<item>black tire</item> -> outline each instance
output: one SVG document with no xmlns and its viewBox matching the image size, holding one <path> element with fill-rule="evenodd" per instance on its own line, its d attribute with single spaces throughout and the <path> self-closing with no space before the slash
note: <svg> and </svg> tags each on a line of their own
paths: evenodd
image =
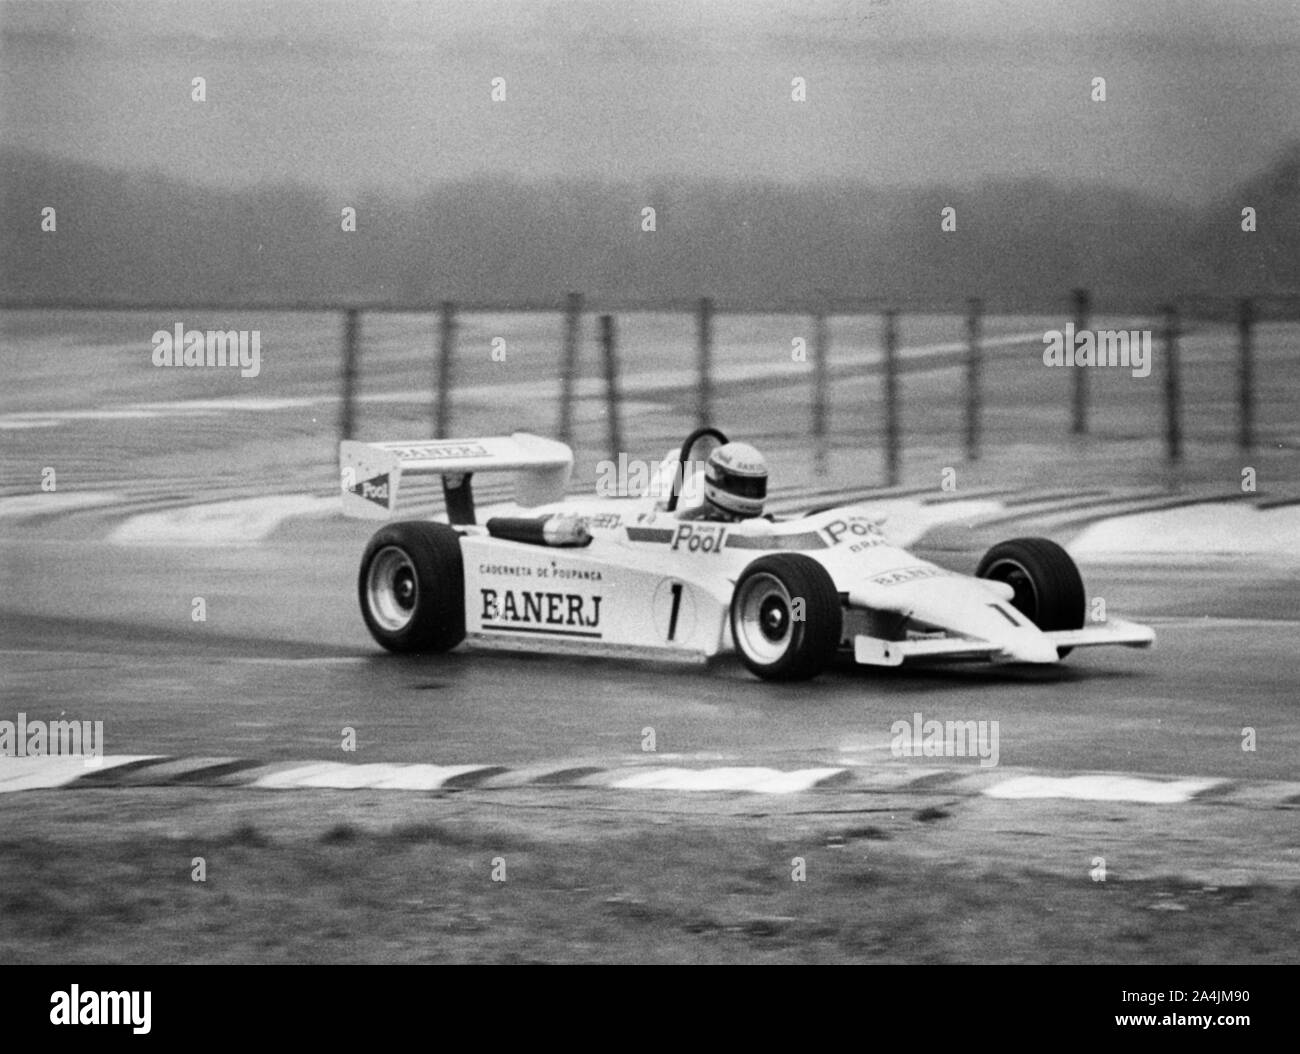
<svg viewBox="0 0 1300 1054">
<path fill-rule="evenodd" d="M 1044 538 L 1023 538 L 1002 542 L 992 547 L 981 559 L 975 576 L 1006 582 L 1016 590 L 1012 605 L 1044 631 L 1078 629 L 1084 625 L 1086 610 L 1086 594 L 1081 576 L 1072 558 L 1059 544 Z M 1058 648 L 1058 657 L 1064 658 L 1073 648 Z"/>
<path fill-rule="evenodd" d="M 363 555 L 358 580 L 358 592 L 363 617 L 375 641 L 395 653 L 435 653 L 449 651 L 465 639 L 463 559 L 457 532 L 445 524 L 408 520 L 383 526 L 369 541 Z"/>
<path fill-rule="evenodd" d="M 843 615 L 841 601 L 831 577 L 824 567 L 806 555 L 783 553 L 762 557 L 749 564 L 738 579 L 730 607 L 730 626 L 735 647 L 745 667 L 764 680 L 790 681 L 810 679 L 822 671 L 835 656 L 841 640 Z M 804 619 L 791 618 L 794 599 L 804 600 Z"/>
</svg>

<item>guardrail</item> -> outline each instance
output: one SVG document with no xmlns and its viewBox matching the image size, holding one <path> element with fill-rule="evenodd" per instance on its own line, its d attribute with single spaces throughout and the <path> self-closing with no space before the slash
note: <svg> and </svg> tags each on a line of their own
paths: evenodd
<svg viewBox="0 0 1300 1054">
<path fill-rule="evenodd" d="M 616 318 L 620 312 L 690 310 L 696 323 L 696 418 L 701 425 L 712 423 L 715 399 L 714 328 L 717 314 L 802 314 L 812 321 L 811 430 L 815 466 L 823 472 L 828 454 L 828 365 L 830 346 L 827 318 L 831 315 L 879 315 L 881 322 L 881 386 L 884 409 L 884 475 L 888 486 L 898 484 L 902 457 L 899 318 L 904 314 L 964 314 L 964 451 L 972 462 L 981 456 L 984 403 L 984 321 L 989 305 L 977 297 L 959 305 L 885 298 L 824 296 L 815 304 L 736 305 L 721 308 L 708 296 L 689 302 L 593 304 L 576 291 L 560 302 L 472 303 L 382 302 L 348 305 L 302 301 L 264 303 L 211 301 L 153 303 L 47 298 L 0 298 L 0 308 L 111 311 L 215 311 L 338 312 L 342 319 L 338 430 L 341 439 L 354 437 L 363 314 L 390 312 L 436 314 L 437 324 L 434 402 L 431 414 L 435 438 L 452 435 L 458 315 L 468 312 L 557 312 L 563 316 L 561 385 L 556 430 L 562 441 L 573 443 L 575 387 L 584 317 L 593 313 L 598 321 L 610 451 L 615 459 L 623 448 L 622 405 Z M 1182 461 L 1183 447 L 1180 341 L 1185 319 L 1236 323 L 1237 448 L 1247 452 L 1256 446 L 1255 397 L 1255 327 L 1262 318 L 1300 318 L 1300 295 L 1233 296 L 1224 294 L 1187 294 L 1157 309 L 1163 320 L 1159 338 L 1166 366 L 1164 392 L 1166 460 L 1173 466 Z M 1089 369 L 1074 369 L 1070 407 L 1070 433 L 1080 436 L 1089 434 Z M 1095 307 L 1088 289 L 1074 289 L 1068 295 L 1075 332 L 1087 330 Z"/>
</svg>

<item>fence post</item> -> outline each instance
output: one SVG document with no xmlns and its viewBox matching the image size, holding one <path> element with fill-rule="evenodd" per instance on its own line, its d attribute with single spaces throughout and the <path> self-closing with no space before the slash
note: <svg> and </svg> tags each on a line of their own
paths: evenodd
<svg viewBox="0 0 1300 1054">
<path fill-rule="evenodd" d="M 1080 367 L 1069 370 L 1073 375 L 1073 403 L 1072 430 L 1074 434 L 1082 435 L 1088 432 L 1087 412 L 1088 408 L 1088 369 Z M 1074 307 L 1074 332 L 1076 337 L 1079 332 L 1087 330 L 1089 325 L 1090 297 L 1088 290 L 1076 287 L 1072 292 Z M 1074 346 L 1066 347 L 1067 362 L 1073 362 Z"/>
<path fill-rule="evenodd" d="M 572 403 L 577 370 L 583 300 L 582 293 L 571 292 L 566 297 L 563 355 L 561 378 L 560 414 L 558 430 L 560 441 L 571 446 L 573 439 Z"/>
<path fill-rule="evenodd" d="M 814 316 L 813 343 L 813 397 L 812 414 L 815 470 L 818 475 L 823 475 L 827 467 L 827 445 L 826 440 L 828 423 L 827 390 L 827 360 L 829 348 L 825 310 L 819 306 Z"/>
<path fill-rule="evenodd" d="M 443 301 L 440 306 L 438 353 L 438 374 L 435 411 L 435 438 L 448 438 L 451 425 L 451 389 L 453 381 L 453 364 L 455 337 L 455 305 L 449 301 Z"/>
<path fill-rule="evenodd" d="M 699 397 L 697 415 L 697 427 L 712 426 L 712 378 L 713 318 L 714 308 L 713 301 L 708 297 L 701 297 L 698 304 L 697 321 L 697 336 Z"/>
<path fill-rule="evenodd" d="M 980 436 L 982 389 L 982 350 L 981 346 L 983 305 L 979 298 L 969 298 L 968 303 L 967 326 L 967 353 L 966 372 L 967 390 L 966 413 L 966 456 L 968 460 L 977 460 L 980 455 Z"/>
<path fill-rule="evenodd" d="M 899 480 L 899 462 L 900 458 L 898 416 L 897 363 L 897 311 L 887 308 L 883 316 L 885 432 L 885 456 L 887 486 L 896 486 Z"/>
<path fill-rule="evenodd" d="M 341 378 L 339 429 L 341 439 L 351 439 L 354 434 L 354 413 L 358 347 L 359 313 L 357 308 L 344 309 L 343 355 Z"/>
<path fill-rule="evenodd" d="M 1249 298 L 1242 298 L 1239 304 L 1238 326 L 1239 332 L 1238 386 L 1239 406 L 1239 447 L 1247 452 L 1254 444 L 1254 377 L 1253 328 L 1255 317 L 1254 302 Z"/>
<path fill-rule="evenodd" d="M 1165 307 L 1164 344 L 1166 364 L 1165 377 L 1167 455 L 1170 465 L 1177 465 L 1182 459 L 1181 390 L 1179 354 L 1179 318 L 1177 308 L 1171 305 Z"/>
<path fill-rule="evenodd" d="M 615 328 L 613 315 L 606 314 L 600 316 L 600 335 L 606 383 L 607 412 L 611 460 L 617 462 L 623 448 L 620 415 L 621 395 L 619 389 Z"/>
</svg>

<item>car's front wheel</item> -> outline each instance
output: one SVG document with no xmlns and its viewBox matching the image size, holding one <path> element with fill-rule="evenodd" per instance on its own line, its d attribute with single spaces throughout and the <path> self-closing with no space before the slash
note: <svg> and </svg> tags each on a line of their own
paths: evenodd
<svg viewBox="0 0 1300 1054">
<path fill-rule="evenodd" d="M 736 583 L 730 609 L 730 626 L 735 647 L 745 667 L 761 678 L 769 680 L 802 680 L 814 677 L 832 661 L 840 644 L 843 617 L 841 601 L 828 571 L 814 560 L 801 554 L 784 553 L 761 557 L 747 566 Z"/>
<path fill-rule="evenodd" d="M 1084 625 L 1086 595 L 1082 579 L 1075 563 L 1066 550 L 1055 542 L 1042 538 L 1023 538 L 1002 542 L 992 547 L 981 560 L 976 571 L 976 577 L 1002 581 L 1014 589 L 1013 606 L 1044 631 L 1078 629 Z M 1072 649 L 1058 648 L 1058 656 L 1063 659 Z"/>
<path fill-rule="evenodd" d="M 375 533 L 364 551 L 358 579 L 359 599 L 364 620 L 376 641 L 388 650 L 401 653 L 444 652 L 462 642 L 465 636 L 463 561 L 458 534 L 448 525 L 430 522 L 412 521 L 388 524 Z"/>
</svg>

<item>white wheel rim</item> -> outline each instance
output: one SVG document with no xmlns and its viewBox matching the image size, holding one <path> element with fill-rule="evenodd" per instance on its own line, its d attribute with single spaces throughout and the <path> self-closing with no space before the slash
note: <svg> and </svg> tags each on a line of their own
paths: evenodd
<svg viewBox="0 0 1300 1054">
<path fill-rule="evenodd" d="M 777 576 L 762 571 L 748 578 L 742 586 L 736 601 L 737 618 L 735 624 L 736 644 L 753 661 L 766 665 L 780 660 L 788 651 L 793 635 L 792 602 L 789 592 Z"/>
<path fill-rule="evenodd" d="M 377 552 L 371 562 L 367 576 L 366 591 L 368 608 L 375 622 L 386 631 L 399 632 L 411 622 L 419 602 L 419 585 L 414 564 L 406 552 L 395 546 L 387 546 Z"/>
</svg>

